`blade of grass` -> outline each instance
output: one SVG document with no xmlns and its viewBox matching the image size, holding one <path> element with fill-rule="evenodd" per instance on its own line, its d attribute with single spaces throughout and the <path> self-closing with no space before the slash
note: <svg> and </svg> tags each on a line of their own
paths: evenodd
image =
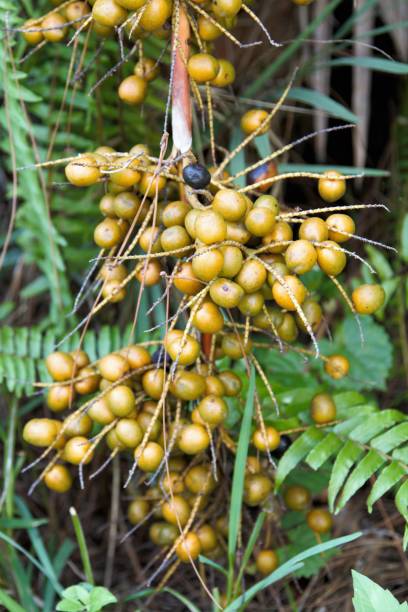
<svg viewBox="0 0 408 612">
<path fill-rule="evenodd" d="M 212 560 L 200 554 L 198 560 L 202 563 L 209 566 L 221 573 L 225 575 L 227 575 L 227 571 L 219 564 Z"/>
<path fill-rule="evenodd" d="M 324 172 L 327 170 L 336 170 L 344 174 L 363 174 L 366 176 L 385 177 L 390 175 L 389 171 L 370 168 L 347 166 L 339 166 L 311 164 L 278 164 L 278 173 L 295 172 Z"/>
<path fill-rule="evenodd" d="M 59 578 L 70 556 L 75 548 L 74 543 L 70 540 L 66 539 L 59 549 L 53 560 L 53 565 L 56 576 Z M 55 602 L 55 593 L 49 583 L 45 585 L 43 607 L 43 612 L 53 612 L 55 608 L 54 604 Z"/>
<path fill-rule="evenodd" d="M 408 74 L 408 64 L 401 62 L 388 60 L 383 58 L 364 56 L 349 56 L 351 57 L 338 58 L 330 61 L 324 64 L 326 66 L 330 66 L 334 67 L 341 66 L 354 66 L 366 68 L 370 70 L 378 71 L 392 74 L 403 75 Z"/>
<path fill-rule="evenodd" d="M 237 578 L 235 582 L 235 590 L 239 587 L 243 574 L 248 563 L 260 533 L 266 517 L 266 512 L 262 511 L 264 512 L 259 513 L 252 531 L 246 548 L 242 559 L 241 564 Z"/>
<path fill-rule="evenodd" d="M 255 389 L 255 369 L 251 363 L 248 393 L 243 415 L 239 437 L 233 475 L 231 492 L 228 543 L 228 574 L 227 597 L 231 598 L 234 579 L 234 572 L 235 556 L 239 531 L 241 522 L 241 513 L 244 488 L 245 469 L 247 458 L 250 439 Z"/>
<path fill-rule="evenodd" d="M 14 548 L 23 554 L 42 574 L 47 577 L 53 586 L 53 587 L 58 594 L 62 593 L 63 588 L 55 578 L 53 574 L 49 574 L 46 568 L 39 563 L 27 550 L 18 544 L 11 538 L 2 532 L 0 532 L 0 538 L 6 542 Z"/>
<path fill-rule="evenodd" d="M 249 97 L 256 95 L 260 90 L 271 78 L 296 52 L 301 46 L 304 40 L 310 38 L 315 29 L 330 15 L 343 0 L 331 0 L 323 10 L 319 13 L 315 19 L 311 21 L 307 27 L 303 30 L 295 40 L 282 50 L 277 59 L 264 69 L 258 78 L 254 80 L 250 86 L 244 91 L 244 96 Z"/>
<path fill-rule="evenodd" d="M 95 583 L 88 550 L 84 534 L 80 520 L 75 508 L 71 506 L 70 510 L 69 510 L 79 548 L 81 558 L 84 572 L 86 579 L 89 584 L 94 585 Z"/>
<path fill-rule="evenodd" d="M 57 584 L 58 582 L 53 565 L 46 549 L 40 533 L 36 527 L 31 527 L 26 529 L 34 550 L 39 560 L 48 573 L 53 579 L 52 583 Z M 32 520 L 33 518 L 26 505 L 20 497 L 16 497 L 16 505 L 23 519 Z"/>
<path fill-rule="evenodd" d="M 4 605 L 6 610 L 9 612 L 25 612 L 24 608 L 19 605 L 14 599 L 7 594 L 4 590 L 0 589 L 0 603 Z"/>
<path fill-rule="evenodd" d="M 131 601 L 137 599 L 141 599 L 150 595 L 154 593 L 166 592 L 170 594 L 184 604 L 190 612 L 201 612 L 198 607 L 194 604 L 187 598 L 177 591 L 168 587 L 166 587 L 158 592 L 156 588 L 150 588 L 144 589 L 136 593 L 129 596 L 125 599 L 126 602 Z"/>
</svg>

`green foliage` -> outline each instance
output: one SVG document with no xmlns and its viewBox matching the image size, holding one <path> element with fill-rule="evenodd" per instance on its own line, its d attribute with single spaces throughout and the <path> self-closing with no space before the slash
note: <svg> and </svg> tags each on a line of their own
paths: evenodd
<svg viewBox="0 0 408 612">
<path fill-rule="evenodd" d="M 397 507 L 406 520 L 408 520 L 408 492 L 406 476 L 408 475 L 408 447 L 404 446 L 408 436 L 408 417 L 403 413 L 393 409 L 379 411 L 372 403 L 351 404 L 347 407 L 344 402 L 338 413 L 341 422 L 324 428 L 308 427 L 293 443 L 280 460 L 276 476 L 276 488 L 279 489 L 287 477 L 292 472 L 303 462 L 315 471 L 328 464 L 331 473 L 328 490 L 329 508 L 338 513 L 346 504 L 364 485 L 368 484 L 372 476 L 377 475 L 367 501 L 370 513 L 375 502 L 393 489 Z"/>
<path fill-rule="evenodd" d="M 355 612 L 377 612 L 381 610 L 389 612 L 406 612 L 408 609 L 408 602 L 400 604 L 390 591 L 385 589 L 367 577 L 352 569 L 353 586 L 354 591 L 353 603 Z"/>
<path fill-rule="evenodd" d="M 94 586 L 87 583 L 80 583 L 77 585 L 71 586 L 64 590 L 62 594 L 63 598 L 58 604 L 56 608 L 57 612 L 97 612 L 118 601 L 116 597 L 107 589 L 103 587 Z"/>
<path fill-rule="evenodd" d="M 51 381 L 42 360 L 55 349 L 60 339 L 59 329 L 55 328 L 44 329 L 35 326 L 29 327 L 18 327 L 2 326 L 0 330 L 0 386 L 4 386 L 6 390 L 19 396 L 32 394 L 34 389 L 33 384 L 37 381 Z M 132 328 L 131 323 L 123 330 L 117 326 L 102 326 L 99 331 L 90 330 L 85 334 L 83 345 L 91 360 L 95 361 L 100 357 L 132 342 Z M 74 334 L 61 345 L 61 350 L 69 351 L 78 348 L 79 334 Z"/>
</svg>

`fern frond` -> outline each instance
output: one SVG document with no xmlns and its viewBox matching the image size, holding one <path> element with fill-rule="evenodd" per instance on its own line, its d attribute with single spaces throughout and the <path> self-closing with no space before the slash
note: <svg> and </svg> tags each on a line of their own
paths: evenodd
<svg viewBox="0 0 408 612">
<path fill-rule="evenodd" d="M 396 506 L 408 524 L 408 416 L 400 411 L 391 409 L 379 410 L 373 404 L 362 404 L 352 407 L 352 414 L 339 423 L 323 429 L 311 426 L 296 439 L 280 460 L 276 476 L 276 489 L 280 488 L 285 479 L 302 461 L 314 470 L 319 470 L 327 461 L 333 460 L 328 490 L 329 507 L 332 512 L 338 513 L 355 494 L 374 477 L 376 477 L 367 500 L 368 509 L 371 513 L 374 504 L 392 489 L 396 487 L 395 496 Z M 404 545 L 408 542 L 406 534 L 404 541 Z"/>
<path fill-rule="evenodd" d="M 5 326 L 0 329 L 0 387 L 18 396 L 29 395 L 34 392 L 34 382 L 39 381 L 52 381 L 44 365 L 44 358 L 55 349 L 59 339 L 58 330 L 53 328 L 43 330 L 39 327 L 15 327 Z M 131 325 L 122 330 L 117 326 L 103 326 L 98 333 L 92 330 L 87 332 L 84 339 L 83 346 L 93 362 L 102 356 L 118 349 L 132 341 L 130 337 Z M 78 347 L 79 337 L 77 334 L 72 336 L 61 346 L 62 350 L 71 351 Z"/>
</svg>

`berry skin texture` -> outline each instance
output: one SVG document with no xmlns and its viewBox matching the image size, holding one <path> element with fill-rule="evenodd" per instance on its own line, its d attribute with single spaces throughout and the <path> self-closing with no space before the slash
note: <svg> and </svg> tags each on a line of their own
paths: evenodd
<svg viewBox="0 0 408 612">
<path fill-rule="evenodd" d="M 203 284 L 194 274 L 191 262 L 182 263 L 178 271 L 174 277 L 174 284 L 177 289 L 182 293 L 188 295 L 194 295 L 203 288 Z"/>
<path fill-rule="evenodd" d="M 319 534 L 323 534 L 328 532 L 332 528 L 333 522 L 332 517 L 328 511 L 324 509 L 320 509 L 316 508 L 309 511 L 306 518 L 308 526 L 315 532 Z"/>
<path fill-rule="evenodd" d="M 227 227 L 224 218 L 218 213 L 212 210 L 207 210 L 200 213 L 197 217 L 195 224 L 195 230 L 197 239 L 207 245 L 210 245 L 215 243 L 224 241 L 227 234 Z"/>
<path fill-rule="evenodd" d="M 178 495 L 174 495 L 164 502 L 162 506 L 162 510 L 163 518 L 169 523 L 176 526 L 181 525 L 183 528 L 187 523 L 191 513 L 190 507 L 187 501 L 182 496 Z"/>
<path fill-rule="evenodd" d="M 348 360 L 345 356 L 336 354 L 330 356 L 326 362 L 324 368 L 327 374 L 336 380 L 344 378 L 348 373 L 350 368 L 350 364 Z"/>
<path fill-rule="evenodd" d="M 209 172 L 206 167 L 201 164 L 197 163 L 192 163 L 184 167 L 182 174 L 184 180 L 186 184 L 195 189 L 205 189 L 209 184 L 211 180 L 211 176 Z"/>
<path fill-rule="evenodd" d="M 176 550 L 176 554 L 181 561 L 185 563 L 189 563 L 192 560 L 196 559 L 200 554 L 201 552 L 201 545 L 199 537 L 193 532 L 189 532 L 183 536 L 181 542 L 177 545 Z"/>
<path fill-rule="evenodd" d="M 219 68 L 219 62 L 215 57 L 207 53 L 198 53 L 191 56 L 188 61 L 187 68 L 189 74 L 192 79 L 198 83 L 204 83 L 212 81 L 216 78 Z"/>
<path fill-rule="evenodd" d="M 253 236 L 262 237 L 266 236 L 271 233 L 276 222 L 275 217 L 277 216 L 270 209 L 263 207 L 253 207 L 248 213 L 245 219 L 245 225 L 248 230 Z"/>
<path fill-rule="evenodd" d="M 55 13 L 45 18 L 41 23 L 41 28 L 44 28 L 44 31 L 42 32 L 44 39 L 50 42 L 59 42 L 63 40 L 66 34 L 67 28 L 63 27 L 66 22 L 65 18 L 61 15 L 59 13 Z M 49 29 L 54 28 L 56 29 Z"/>
<path fill-rule="evenodd" d="M 263 452 L 267 450 L 272 451 L 279 447 L 280 439 L 280 434 L 275 428 L 271 427 L 266 427 L 264 431 L 260 428 L 255 431 L 253 435 L 252 441 L 255 447 L 259 450 Z M 266 435 L 265 437 L 264 432 Z"/>
<path fill-rule="evenodd" d="M 228 17 L 235 17 L 240 10 L 242 6 L 242 0 L 213 0 L 211 5 L 211 9 L 215 16 L 223 18 Z"/>
<path fill-rule="evenodd" d="M 247 205 L 245 197 L 241 194 L 231 189 L 220 189 L 215 195 L 211 207 L 227 221 L 234 222 L 240 221 L 244 216 L 247 209 Z"/>
<path fill-rule="evenodd" d="M 110 411 L 117 417 L 126 417 L 131 413 L 135 406 L 135 397 L 133 392 L 127 385 L 118 385 L 109 391 L 106 397 Z"/>
<path fill-rule="evenodd" d="M 147 90 L 147 81 L 143 78 L 137 75 L 131 75 L 123 80 L 120 85 L 118 89 L 118 95 L 121 100 L 130 105 L 136 105 L 141 104 L 144 100 L 146 96 Z"/>
<path fill-rule="evenodd" d="M 210 445 L 210 439 L 206 430 L 203 426 L 195 424 L 187 425 L 182 428 L 178 440 L 178 446 L 181 451 L 189 455 L 195 455 L 205 450 Z"/>
<path fill-rule="evenodd" d="M 327 240 L 329 237 L 329 232 L 328 223 L 322 219 L 318 217 L 310 217 L 301 223 L 299 231 L 299 235 L 300 239 L 305 240 L 312 242 L 321 242 Z"/>
<path fill-rule="evenodd" d="M 296 274 L 304 274 L 313 268 L 317 260 L 317 254 L 313 245 L 307 240 L 301 240 L 303 239 L 295 241 L 289 245 L 285 253 L 285 262 L 289 269 Z"/>
<path fill-rule="evenodd" d="M 294 511 L 300 511 L 305 509 L 309 506 L 311 499 L 310 492 L 306 488 L 301 486 L 294 485 L 287 488 L 284 494 L 284 501 L 287 508 Z"/>
<path fill-rule="evenodd" d="M 114 27 L 123 23 L 126 19 L 128 15 L 127 11 L 114 0 L 96 0 L 93 6 L 92 12 L 92 16 L 95 21 L 102 26 Z"/>
<path fill-rule="evenodd" d="M 170 17 L 172 12 L 172 0 L 150 0 L 140 20 L 140 25 L 146 32 L 153 32 L 160 29 Z"/>
<path fill-rule="evenodd" d="M 210 289 L 210 295 L 215 304 L 223 308 L 233 308 L 237 306 L 244 295 L 244 291 L 240 285 L 228 279 L 222 278 L 218 278 L 213 284 Z"/>
<path fill-rule="evenodd" d="M 198 279 L 205 282 L 208 282 L 218 276 L 222 269 L 224 261 L 222 253 L 219 249 L 214 249 L 208 250 L 204 249 L 201 251 L 197 251 L 192 261 L 192 268 L 193 272 Z"/>
<path fill-rule="evenodd" d="M 329 239 L 338 243 L 347 242 L 355 232 L 355 224 L 353 219 L 349 216 L 345 214 L 336 213 L 329 216 L 326 221 L 327 226 L 329 230 Z"/>
<path fill-rule="evenodd" d="M 242 288 L 245 293 L 254 293 L 260 290 L 267 278 L 267 273 L 265 268 L 260 261 L 250 260 L 246 260 L 235 280 Z"/>
<path fill-rule="evenodd" d="M 249 135 L 258 130 L 263 122 L 267 119 L 268 115 L 266 111 L 259 109 L 253 109 L 248 111 L 242 116 L 240 125 L 242 130 L 245 134 Z M 269 128 L 269 122 L 267 122 L 265 126 L 258 132 L 260 135 L 268 132 Z"/>
<path fill-rule="evenodd" d="M 211 82 L 213 86 L 221 88 L 226 87 L 230 85 L 234 82 L 235 78 L 235 69 L 232 63 L 224 59 L 219 59 L 219 67 L 217 75 Z"/>
<path fill-rule="evenodd" d="M 44 477 L 44 482 L 49 489 L 59 493 L 64 493 L 68 491 L 72 486 L 72 477 L 69 471 L 64 465 L 57 464 L 53 466 L 49 469 Z"/>
<path fill-rule="evenodd" d="M 98 366 L 99 372 L 101 376 L 111 382 L 114 382 L 118 380 L 128 373 L 129 369 L 129 365 L 126 359 L 122 356 L 118 354 L 112 353 L 104 357 L 98 362 Z"/>
<path fill-rule="evenodd" d="M 336 406 L 332 398 L 329 394 L 325 393 L 320 393 L 313 397 L 311 405 L 311 417 L 315 423 L 319 424 L 323 424 L 328 423 L 332 421 L 336 418 Z"/>
<path fill-rule="evenodd" d="M 271 549 L 266 549 L 259 552 L 256 557 L 256 567 L 258 572 L 264 576 L 271 574 L 279 565 L 279 561 L 277 553 Z"/>
<path fill-rule="evenodd" d="M 193 326 L 202 333 L 206 333 L 213 334 L 221 331 L 224 326 L 224 319 L 220 310 L 216 305 L 211 302 L 204 302 L 196 312 L 193 321 Z"/>
<path fill-rule="evenodd" d="M 58 434 L 62 424 L 56 420 L 39 418 L 41 419 L 32 419 L 25 424 L 22 436 L 24 441 L 34 446 L 43 447 L 48 447 L 53 443 Z"/>
<path fill-rule="evenodd" d="M 65 381 L 70 379 L 74 376 L 75 368 L 75 364 L 74 360 L 70 354 L 60 351 L 56 351 L 47 356 L 46 361 L 46 366 L 48 371 L 54 380 L 60 382 Z"/>
<path fill-rule="evenodd" d="M 40 31 L 26 31 L 22 30 L 23 37 L 28 44 L 32 45 L 36 45 L 40 43 L 43 39 L 43 33 Z M 23 24 L 22 28 L 26 28 L 27 30 L 34 29 L 32 30 L 39 29 L 40 26 L 34 19 L 30 19 Z"/>
<path fill-rule="evenodd" d="M 306 297 L 307 293 L 306 287 L 303 284 L 296 276 L 290 275 L 286 275 L 283 277 L 284 285 L 279 281 L 275 281 L 272 288 L 273 297 L 277 304 L 282 308 L 291 311 L 296 310 L 296 305 L 293 299 L 294 298 L 300 306 L 302 305 Z"/>
<path fill-rule="evenodd" d="M 72 184 L 79 187 L 84 187 L 93 185 L 100 179 L 101 173 L 95 158 L 91 155 L 81 155 L 76 159 L 68 163 L 65 169 L 66 179 Z"/>
<path fill-rule="evenodd" d="M 333 203 L 337 201 L 344 196 L 346 189 L 346 182 L 340 173 L 331 169 L 330 171 L 325 172 L 323 177 L 319 179 L 318 184 L 318 189 L 319 193 L 323 200 L 329 203 Z"/>
<path fill-rule="evenodd" d="M 219 377 L 222 382 L 224 386 L 225 392 L 225 396 L 232 397 L 236 396 L 240 393 L 242 386 L 241 380 L 238 375 L 231 371 L 225 370 L 219 373 Z"/>
<path fill-rule="evenodd" d="M 74 465 L 78 465 L 81 463 L 87 464 L 92 460 L 93 456 L 93 452 L 89 453 L 85 460 L 84 459 L 89 450 L 91 446 L 90 441 L 86 437 L 82 436 L 76 436 L 68 440 L 64 448 L 62 458 L 69 463 Z"/>
<path fill-rule="evenodd" d="M 271 492 L 273 487 L 272 482 L 268 477 L 263 474 L 250 474 L 245 477 L 244 486 L 244 502 L 250 506 L 257 506 L 263 503 Z"/>
<path fill-rule="evenodd" d="M 342 272 L 346 265 L 347 261 L 346 254 L 342 251 L 340 249 L 336 242 L 331 241 L 327 241 L 317 248 L 317 262 L 322 271 L 331 276 L 336 276 Z"/>
<path fill-rule="evenodd" d="M 47 404 L 50 410 L 54 412 L 59 412 L 64 410 L 71 406 L 75 395 L 74 391 L 70 385 L 59 385 L 50 387 L 47 396 Z"/>
<path fill-rule="evenodd" d="M 148 514 L 150 509 L 150 505 L 148 501 L 143 499 L 139 499 L 135 498 L 130 504 L 128 508 L 127 515 L 128 519 L 131 524 L 135 525 L 141 522 Z"/>
<path fill-rule="evenodd" d="M 385 293 L 383 287 L 378 284 L 364 284 L 354 290 L 351 297 L 357 313 L 364 315 L 365 314 L 369 315 L 374 313 L 383 306 L 385 299 Z"/>
<path fill-rule="evenodd" d="M 159 466 L 164 456 L 164 451 L 162 447 L 157 443 L 153 441 L 149 441 L 142 452 L 140 451 L 140 447 L 136 447 L 134 455 L 136 461 L 138 461 L 138 465 L 139 469 L 145 472 L 154 472 Z"/>
<path fill-rule="evenodd" d="M 226 402 L 220 397 L 213 395 L 208 395 L 202 399 L 198 406 L 198 410 L 200 415 L 204 422 L 211 426 L 216 426 L 220 424 L 224 421 L 228 414 L 228 410 Z"/>
</svg>

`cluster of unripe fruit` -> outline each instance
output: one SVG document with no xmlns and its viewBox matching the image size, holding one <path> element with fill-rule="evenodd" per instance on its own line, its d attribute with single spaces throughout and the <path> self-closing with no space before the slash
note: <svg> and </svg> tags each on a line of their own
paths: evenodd
<svg viewBox="0 0 408 612">
<path fill-rule="evenodd" d="M 195 339 L 176 329 L 167 334 L 161 347 L 152 355 L 143 345 L 132 345 L 107 355 L 92 364 L 85 351 L 55 352 L 46 357 L 46 367 L 54 382 L 48 386 L 47 405 L 50 411 L 57 414 L 70 411 L 64 418 L 38 418 L 27 421 L 22 435 L 26 442 L 38 447 L 52 448 L 57 452 L 41 476 L 47 487 L 62 494 L 71 488 L 73 481 L 69 466 L 83 466 L 93 461 L 97 445 L 104 439 L 110 454 L 121 453 L 135 459 L 142 476 L 138 486 L 141 492 L 131 503 L 128 514 L 131 524 L 138 524 L 153 519 L 149 531 L 151 541 L 161 546 L 170 546 L 175 543 L 175 552 L 182 561 L 194 559 L 200 554 L 220 554 L 220 541 L 226 532 L 225 517 L 210 518 L 220 513 L 210 507 L 217 487 L 225 478 L 214 464 L 213 454 L 219 430 L 228 414 L 227 398 L 240 396 L 241 380 L 234 372 L 227 370 L 210 373 L 207 364 L 199 362 L 200 347 Z M 253 432 L 252 447 L 257 454 L 248 456 L 244 485 L 244 502 L 251 507 L 264 506 L 272 496 L 273 484 L 270 463 L 258 455 L 269 451 L 280 457 L 291 441 L 274 428 L 258 426 Z M 313 399 L 312 416 L 316 422 L 327 423 L 335 418 L 335 407 L 329 395 L 321 394 Z M 198 526 L 181 534 L 180 530 L 193 523 Z M 166 402 L 162 401 L 167 383 L 168 387 Z M 293 503 L 285 499 L 286 506 L 293 509 Z M 172 375 L 170 364 L 177 366 Z"/>
<path fill-rule="evenodd" d="M 76 351 L 72 353 L 54 352 L 46 358 L 46 366 L 54 381 L 49 387 L 47 397 L 47 407 L 56 414 L 70 409 L 70 413 L 64 420 L 44 418 L 27 421 L 23 434 L 24 441 L 39 447 L 52 447 L 61 452 L 58 458 L 70 464 L 77 465 L 90 462 L 93 457 L 92 441 L 101 428 L 106 428 L 103 435 L 109 448 L 118 451 L 132 450 L 142 472 L 154 472 L 160 465 L 164 457 L 165 435 L 162 430 L 163 408 L 156 413 L 165 385 L 169 381 L 169 392 L 166 401 L 167 416 L 172 423 L 178 402 L 198 402 L 194 410 L 179 417 L 178 426 L 180 430 L 175 439 L 177 454 L 196 455 L 207 450 L 210 444 L 211 431 L 223 422 L 227 415 L 227 405 L 224 398 L 235 396 L 241 391 L 241 381 L 237 375 L 228 370 L 212 375 L 205 364 L 193 370 L 184 368 L 196 360 L 199 350 L 197 341 L 187 336 L 187 342 L 180 354 L 179 366 L 171 377 L 164 367 L 160 367 L 152 361 L 152 357 L 145 347 L 138 345 L 129 346 L 116 353 L 108 354 L 92 365 L 85 351 Z M 182 333 L 174 330 L 166 338 L 164 343 L 165 355 L 169 363 L 177 355 Z M 46 474 L 45 483 L 56 490 L 63 490 L 71 485 L 71 479 L 67 477 L 62 489 L 52 485 L 53 475 L 69 472 L 57 464 Z M 147 431 L 147 439 L 140 453 L 140 446 Z M 78 409 L 72 412 L 76 400 L 80 400 Z M 85 403 L 81 403 L 82 396 L 91 396 Z"/>
<path fill-rule="evenodd" d="M 23 38 L 31 45 L 36 45 L 45 40 L 51 42 L 59 42 L 64 39 L 70 26 L 77 28 L 91 26 L 93 32 L 97 35 L 105 38 L 114 34 L 116 28 L 123 26 L 126 34 L 133 41 L 153 35 L 166 39 L 169 35 L 169 27 L 173 10 L 173 0 L 75 0 L 67 4 L 63 2 L 58 2 L 53 4 L 62 4 L 61 8 L 51 11 L 41 19 L 31 19 L 25 22 L 22 28 Z M 203 44 L 210 43 L 234 26 L 236 17 L 242 6 L 242 0 L 214 0 L 210 2 L 203 2 L 199 0 L 192 0 L 191 5 L 192 14 L 196 19 L 197 34 Z M 83 24 L 89 17 L 89 23 Z"/>
<path fill-rule="evenodd" d="M 74 1 L 64 6 L 58 11 L 52 11 L 42 19 L 31 19 L 25 22 L 22 28 L 23 37 L 29 45 L 37 45 L 43 41 L 52 42 L 61 42 L 66 36 L 70 27 L 78 29 L 90 14 L 91 9 L 88 2 L 80 0 Z"/>
<path fill-rule="evenodd" d="M 284 212 L 275 197 L 265 194 L 253 199 L 235 189 L 223 188 L 221 183 L 213 184 L 210 172 L 199 164 L 193 163 L 184 167 L 182 180 L 171 170 L 164 171 L 150 162 L 148 149 L 143 145 L 136 145 L 126 154 L 117 155 L 111 147 L 99 147 L 95 152 L 80 156 L 69 163 L 65 170 L 68 180 L 76 186 L 87 186 L 108 176 L 107 191 L 100 201 L 100 209 L 105 218 L 95 229 L 94 238 L 97 245 L 111 253 L 121 245 L 131 226 L 138 237 L 138 245 L 144 253 L 134 271 L 134 276 L 146 286 L 159 283 L 161 270 L 165 267 L 175 288 L 190 300 L 192 327 L 200 333 L 217 334 L 223 331 L 226 321 L 223 311 L 233 309 L 257 330 L 265 330 L 287 342 L 295 341 L 299 332 L 312 334 L 320 327 L 323 315 L 319 301 L 309 293 L 301 277 L 317 266 L 330 277 L 336 278 L 346 267 L 348 251 L 342 246 L 355 235 L 355 223 L 350 215 L 334 212 L 325 218 Z M 106 263 L 101 270 L 103 296 L 114 303 L 124 299 L 127 271 L 123 263 L 114 265 Z M 353 309 L 359 314 L 371 314 L 383 305 L 385 295 L 381 285 L 360 286 L 352 294 Z M 319 180 L 318 189 L 321 197 L 331 204 L 344 195 L 345 181 L 338 173 L 331 171 Z M 243 343 L 236 334 L 228 333 L 218 338 L 218 344 L 226 356 L 237 359 L 243 356 Z M 186 196 L 178 200 L 182 185 L 198 190 L 198 195 L 193 201 Z M 349 371 L 345 359 L 338 357 L 343 363 L 335 369 L 334 378 L 341 378 Z M 247 333 L 245 352 L 250 353 L 250 343 Z M 333 376 L 333 368 L 326 361 L 326 370 Z"/>
</svg>

